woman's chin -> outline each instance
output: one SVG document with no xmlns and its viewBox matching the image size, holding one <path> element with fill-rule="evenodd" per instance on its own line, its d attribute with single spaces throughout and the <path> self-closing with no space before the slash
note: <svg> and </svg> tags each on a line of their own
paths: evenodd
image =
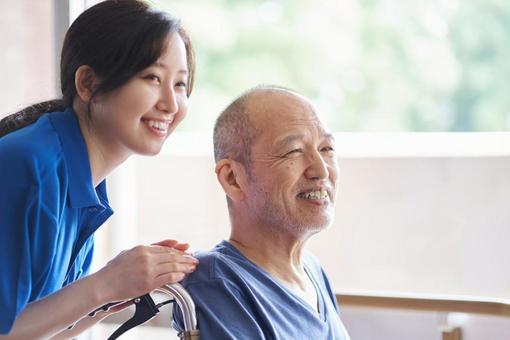
<svg viewBox="0 0 510 340">
<path fill-rule="evenodd" d="M 136 154 L 143 156 L 153 156 L 157 155 L 161 152 L 163 145 L 164 144 L 159 144 L 157 145 L 148 145 L 143 148 L 136 150 Z"/>
</svg>

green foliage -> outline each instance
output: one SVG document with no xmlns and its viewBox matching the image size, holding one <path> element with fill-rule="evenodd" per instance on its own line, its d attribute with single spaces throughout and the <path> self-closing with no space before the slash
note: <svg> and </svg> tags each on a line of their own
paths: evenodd
<svg viewBox="0 0 510 340">
<path fill-rule="evenodd" d="M 482 131 L 508 129 L 510 120 L 510 59 L 510 0 L 345 0 L 341 1 L 321 0 L 266 1 L 258 0 L 190 0 L 168 1 L 153 1 L 167 11 L 180 17 L 191 34 L 196 50 L 198 63 L 196 89 L 191 100 L 190 114 L 183 125 L 185 129 L 211 131 L 215 117 L 233 98 L 252 86 L 262 83 L 273 83 L 295 89 L 311 98 L 332 128 L 337 131 Z"/>
</svg>

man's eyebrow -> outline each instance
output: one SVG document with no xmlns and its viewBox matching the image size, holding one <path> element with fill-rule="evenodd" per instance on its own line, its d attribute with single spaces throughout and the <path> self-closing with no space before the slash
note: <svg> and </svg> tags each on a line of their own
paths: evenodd
<svg viewBox="0 0 510 340">
<path fill-rule="evenodd" d="M 305 139 L 305 135 L 303 134 L 294 134 L 286 136 L 285 137 L 275 143 L 275 147 L 283 147 L 283 146 L 291 144 L 296 141 Z M 324 132 L 322 135 L 322 138 L 325 139 L 332 141 L 333 143 L 335 142 L 335 138 L 333 134 Z"/>
<path fill-rule="evenodd" d="M 276 147 L 281 147 L 292 143 L 297 140 L 301 140 L 304 139 L 304 135 L 302 134 L 293 134 L 291 135 L 285 136 L 285 137 L 277 141 L 275 144 Z"/>
<path fill-rule="evenodd" d="M 324 139 L 328 139 L 332 141 L 333 142 L 335 142 L 335 138 L 333 134 L 331 133 L 324 133 L 323 136 Z"/>
</svg>

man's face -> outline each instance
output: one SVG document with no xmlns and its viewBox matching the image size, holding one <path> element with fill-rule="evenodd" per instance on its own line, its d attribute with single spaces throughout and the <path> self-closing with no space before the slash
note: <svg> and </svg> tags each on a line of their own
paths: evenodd
<svg viewBox="0 0 510 340">
<path fill-rule="evenodd" d="M 278 229 L 297 236 L 310 235 L 327 227 L 332 220 L 338 170 L 332 136 L 326 132 L 323 126 L 314 113 L 311 104 L 304 98 L 285 91 L 274 91 L 255 95 L 252 99 L 252 114 L 249 119 L 259 132 L 251 148 L 251 162 L 245 200 L 250 212 L 257 222 L 272 229 Z"/>
</svg>

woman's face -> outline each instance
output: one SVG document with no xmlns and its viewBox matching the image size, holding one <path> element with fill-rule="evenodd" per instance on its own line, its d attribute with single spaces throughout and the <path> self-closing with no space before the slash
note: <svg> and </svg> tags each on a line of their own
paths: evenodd
<svg viewBox="0 0 510 340">
<path fill-rule="evenodd" d="M 91 125 L 102 148 L 115 155 L 127 157 L 132 154 L 153 155 L 159 153 L 164 142 L 186 115 L 188 102 L 187 93 L 188 71 L 185 46 L 178 33 L 173 33 L 168 38 L 168 42 L 159 59 L 152 65 L 137 74 L 121 87 L 105 94 L 99 94 L 91 103 Z"/>
</svg>

